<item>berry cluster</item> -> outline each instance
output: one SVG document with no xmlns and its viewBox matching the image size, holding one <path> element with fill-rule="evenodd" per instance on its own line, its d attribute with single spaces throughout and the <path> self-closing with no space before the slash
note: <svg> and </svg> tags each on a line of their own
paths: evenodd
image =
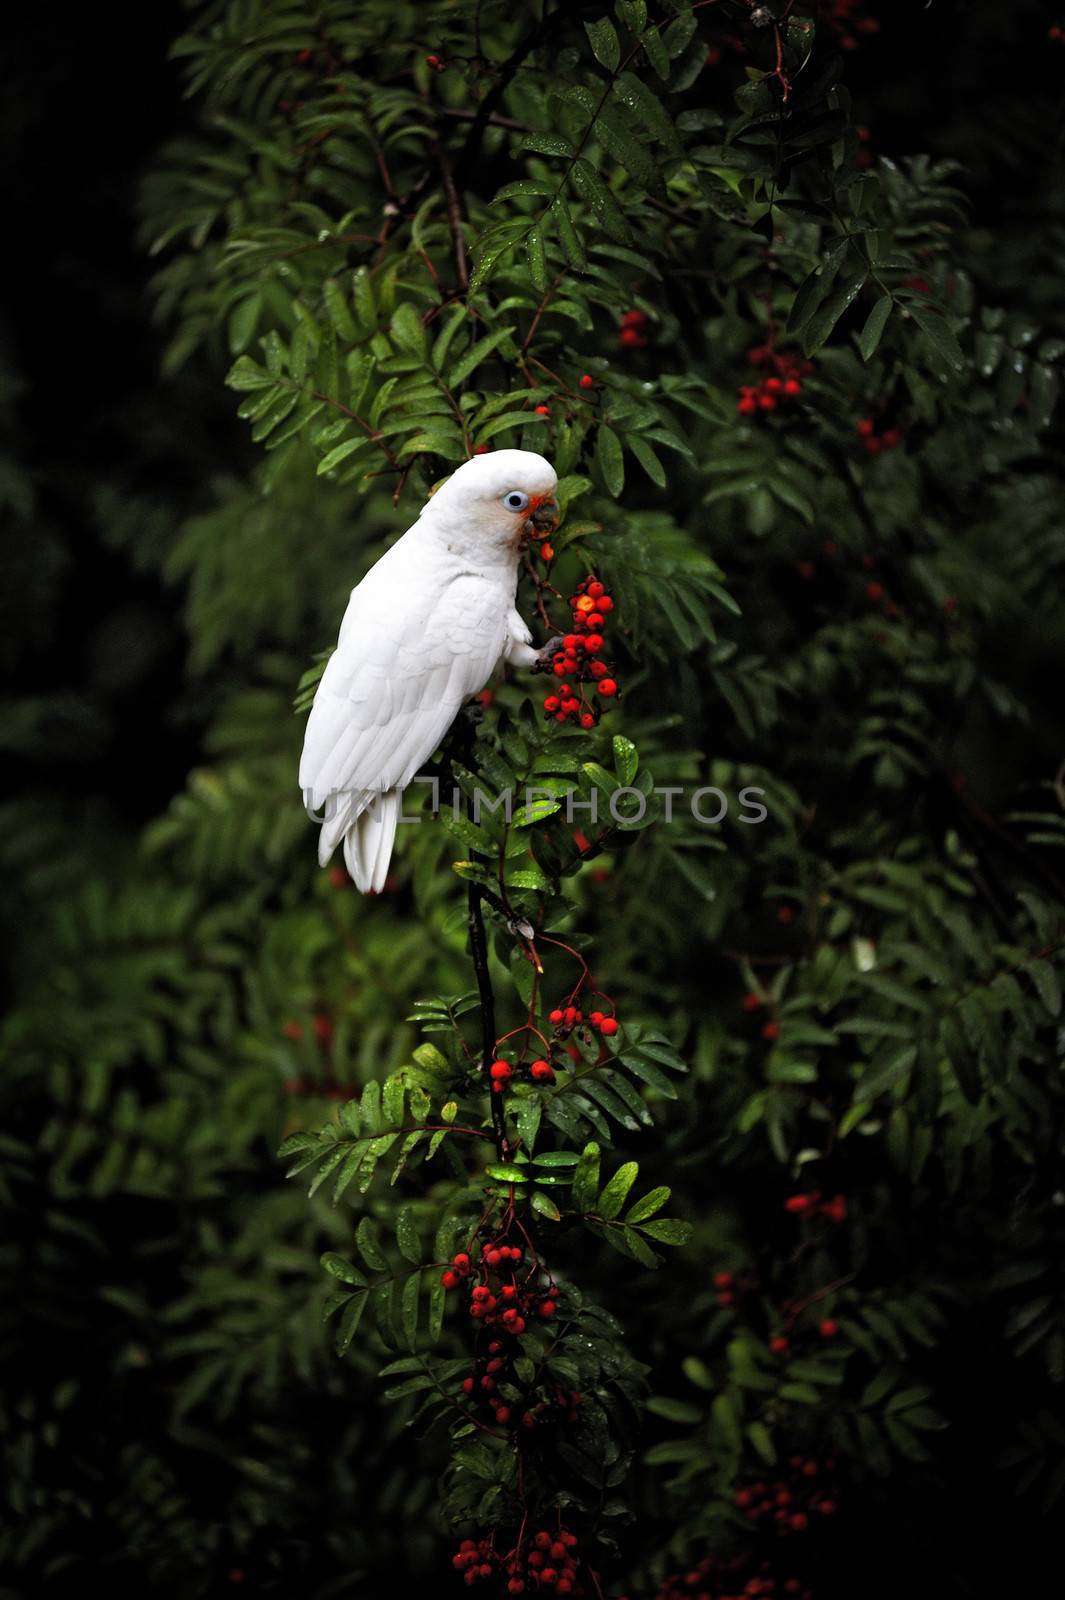
<svg viewBox="0 0 1065 1600">
<path fill-rule="evenodd" d="M 850 51 L 857 48 L 863 36 L 874 35 L 880 31 L 880 22 L 874 18 L 863 14 L 865 0 L 827 0 L 827 20 L 836 34 L 840 48 Z"/>
<path fill-rule="evenodd" d="M 622 316 L 618 338 L 619 345 L 624 348 L 644 348 L 648 345 L 647 329 L 649 322 L 648 314 L 638 309 L 629 309 Z"/>
<path fill-rule="evenodd" d="M 769 1562 L 755 1563 L 750 1554 L 744 1553 L 726 1560 L 708 1556 L 685 1573 L 666 1577 L 659 1590 L 655 1600 L 745 1600 L 749 1597 L 763 1597 L 767 1600 L 776 1600 L 780 1596 L 794 1596 L 801 1600 L 811 1600 L 809 1591 L 795 1578 L 777 1579 Z"/>
<path fill-rule="evenodd" d="M 463 1574 L 467 1585 L 497 1575 L 507 1578 L 506 1593 L 514 1595 L 542 1590 L 561 1595 L 581 1596 L 584 1591 L 578 1580 L 578 1540 L 570 1530 L 560 1527 L 555 1533 L 542 1528 L 505 1555 L 497 1554 L 490 1539 L 464 1539 L 451 1564 Z"/>
<path fill-rule="evenodd" d="M 878 435 L 876 431 L 876 424 L 872 418 L 863 418 L 856 424 L 856 432 L 862 440 L 865 450 L 873 456 L 885 450 L 898 447 L 902 441 L 902 431 L 897 428 L 890 428 Z"/>
<path fill-rule="evenodd" d="M 737 1299 L 755 1291 L 757 1286 L 754 1280 L 745 1276 L 738 1278 L 727 1270 L 716 1273 L 713 1280 L 718 1306 L 729 1307 L 736 1303 Z"/>
<path fill-rule="evenodd" d="M 736 1490 L 733 1503 L 752 1522 L 782 1535 L 805 1531 L 810 1526 L 811 1516 L 830 1516 L 837 1511 L 837 1500 L 832 1490 L 821 1481 L 825 1472 L 831 1472 L 835 1465 L 834 1458 L 822 1464 L 815 1459 L 795 1455 L 790 1458 L 790 1471 L 780 1478 L 769 1482 L 762 1480 Z"/>
<path fill-rule="evenodd" d="M 585 696 L 585 685 L 593 685 L 598 696 L 608 699 L 618 695 L 618 684 L 608 665 L 601 657 L 607 616 L 613 608 L 613 600 L 597 578 L 591 577 L 582 581 L 569 603 L 572 614 L 572 631 L 563 636 L 551 669 L 556 677 L 567 680 L 559 684 L 557 691 L 543 699 L 544 714 L 562 724 L 572 720 L 585 729 L 595 727 L 602 709 Z"/>
<path fill-rule="evenodd" d="M 531 1281 L 538 1271 L 535 1263 L 520 1283 L 517 1276 L 525 1255 L 522 1248 L 501 1238 L 485 1242 L 475 1261 L 467 1251 L 458 1252 L 440 1278 L 445 1290 L 455 1290 L 469 1279 L 475 1279 L 469 1290 L 468 1304 L 471 1319 L 515 1337 L 526 1331 L 528 1317 L 536 1315 L 547 1321 L 555 1316 L 558 1306 L 558 1289 L 552 1284 L 544 1290 Z M 494 1372 L 502 1369 L 501 1362 L 481 1380 L 481 1388 L 490 1394 L 495 1386 Z"/>
<path fill-rule="evenodd" d="M 616 1015 L 609 1015 L 597 1010 L 587 1014 L 570 1004 L 563 1007 L 556 1007 L 549 1014 L 549 1020 L 553 1026 L 557 1037 L 562 1038 L 567 1037 L 578 1025 L 585 1023 L 604 1037 L 612 1037 L 617 1034 L 619 1025 Z"/>
<path fill-rule="evenodd" d="M 491 1063 L 489 1071 L 492 1093 L 502 1093 L 515 1076 L 515 1066 L 501 1057 Z M 542 1058 L 531 1061 L 527 1069 L 529 1080 L 535 1083 L 545 1085 L 555 1081 L 555 1068 L 550 1060 Z"/>
<path fill-rule="evenodd" d="M 823 1201 L 818 1191 L 807 1193 L 799 1193 L 791 1196 L 784 1202 L 784 1209 L 790 1214 L 801 1217 L 809 1217 L 820 1215 L 833 1223 L 842 1223 L 847 1218 L 847 1201 L 845 1196 L 840 1194 L 827 1201 Z"/>
<path fill-rule="evenodd" d="M 768 369 L 757 384 L 741 386 L 736 409 L 741 416 L 773 412 L 780 405 L 797 399 L 803 388 L 802 379 L 813 371 L 813 363 L 786 352 L 778 352 L 769 344 L 751 348 L 747 357 L 754 366 Z"/>
</svg>

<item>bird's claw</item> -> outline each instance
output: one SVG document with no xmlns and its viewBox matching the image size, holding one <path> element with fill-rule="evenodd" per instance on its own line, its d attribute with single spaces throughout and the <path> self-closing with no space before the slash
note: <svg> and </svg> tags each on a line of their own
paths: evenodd
<svg viewBox="0 0 1065 1600">
<path fill-rule="evenodd" d="M 564 640 L 562 636 L 557 636 L 546 643 L 542 648 L 536 662 L 532 668 L 533 672 L 544 672 L 553 670 L 555 656 L 564 648 Z"/>
</svg>

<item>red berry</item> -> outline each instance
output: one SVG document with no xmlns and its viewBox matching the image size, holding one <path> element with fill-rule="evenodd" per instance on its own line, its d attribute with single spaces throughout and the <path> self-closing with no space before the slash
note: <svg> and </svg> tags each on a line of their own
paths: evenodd
<svg viewBox="0 0 1065 1600">
<path fill-rule="evenodd" d="M 809 1194 L 797 1194 L 789 1197 L 784 1204 L 784 1209 L 792 1215 L 804 1215 L 810 1212 L 817 1202 L 817 1196 Z"/>
<path fill-rule="evenodd" d="M 445 65 L 439 56 L 433 54 L 425 56 L 425 64 L 432 70 L 436 72 L 441 72 L 445 69 Z"/>
<path fill-rule="evenodd" d="M 557 1309 L 556 1302 L 549 1299 L 542 1302 L 539 1308 L 539 1313 L 542 1318 L 548 1319 L 554 1316 Z"/>
<path fill-rule="evenodd" d="M 460 1279 L 457 1273 L 449 1269 L 441 1275 L 441 1283 L 448 1291 L 459 1286 Z"/>
<path fill-rule="evenodd" d="M 835 1337 L 839 1330 L 839 1324 L 835 1319 L 829 1318 L 825 1318 L 819 1325 L 819 1332 L 821 1336 L 826 1339 L 831 1339 Z"/>
<path fill-rule="evenodd" d="M 490 450 L 490 446 L 486 444 L 480 444 L 475 447 L 473 453 L 475 455 L 481 455 L 488 452 Z"/>
<path fill-rule="evenodd" d="M 778 922 L 786 925 L 791 923 L 794 919 L 795 913 L 793 907 L 784 905 L 778 908 L 777 915 Z"/>
<path fill-rule="evenodd" d="M 594 378 L 589 374 L 586 373 L 580 378 L 579 383 L 581 388 L 587 390 L 594 387 Z"/>
<path fill-rule="evenodd" d="M 557 1008 L 549 1013 L 549 1021 L 553 1024 L 557 1025 L 563 1022 L 564 1012 Z"/>
<path fill-rule="evenodd" d="M 786 395 L 793 397 L 801 393 L 802 389 L 802 384 L 797 379 L 791 378 L 784 381 L 783 390 Z"/>
<path fill-rule="evenodd" d="M 511 1412 L 509 1408 L 505 1406 L 498 1406 L 495 1411 L 495 1417 L 497 1422 L 501 1425 L 506 1425 L 510 1420 L 511 1416 Z"/>
<path fill-rule="evenodd" d="M 592 729 L 595 725 L 595 718 L 593 714 L 589 713 L 583 713 L 580 718 L 580 725 L 586 729 Z"/>
<path fill-rule="evenodd" d="M 769 1041 L 773 1041 L 779 1037 L 780 1029 L 779 1024 L 775 1022 L 767 1022 L 762 1029 L 762 1037 Z"/>
<path fill-rule="evenodd" d="M 283 1025 L 282 1030 L 283 1036 L 294 1042 L 301 1040 L 303 1036 L 303 1029 L 300 1023 L 294 1020 L 290 1020 Z"/>
<path fill-rule="evenodd" d="M 542 560 L 549 563 L 554 557 L 555 553 L 553 545 L 549 542 L 544 542 L 540 548 L 540 555 Z"/>
<path fill-rule="evenodd" d="M 623 347 L 634 348 L 644 348 L 647 342 L 643 335 L 633 326 L 623 326 L 619 334 L 619 342 Z"/>
<path fill-rule="evenodd" d="M 619 1025 L 616 1019 L 612 1017 L 605 1017 L 600 1026 L 600 1031 L 604 1036 L 611 1037 L 617 1034 Z M 601 692 L 604 686 L 602 683 L 600 687 Z"/>
<path fill-rule="evenodd" d="M 597 687 L 598 693 L 606 697 L 613 697 L 617 692 L 617 685 L 614 679 L 607 677 L 599 680 Z"/>
<path fill-rule="evenodd" d="M 535 407 L 535 414 L 543 416 L 547 416 L 550 415 L 550 408 L 546 405 L 542 404 Z"/>
<path fill-rule="evenodd" d="M 763 1004 L 763 998 L 757 993 L 752 991 L 747 993 L 744 997 L 742 1003 L 743 1009 L 750 1012 L 760 1009 Z"/>
<path fill-rule="evenodd" d="M 336 889 L 340 889 L 344 888 L 349 880 L 346 871 L 342 868 L 336 867 L 331 869 L 328 876 L 328 880 L 331 886 Z"/>
<path fill-rule="evenodd" d="M 606 613 L 612 610 L 614 605 L 613 599 L 608 594 L 599 594 L 597 597 L 597 608 L 599 612 Z M 591 585 L 589 592 L 593 592 Z"/>
<path fill-rule="evenodd" d="M 864 438 L 869 438 L 875 433 L 875 424 L 873 420 L 868 418 L 863 418 L 857 423 L 856 430 L 859 435 Z"/>
<path fill-rule="evenodd" d="M 554 695 L 550 695 L 544 699 L 543 704 L 544 712 L 553 713 L 559 709 L 560 701 L 558 697 Z"/>
<path fill-rule="evenodd" d="M 593 678 L 602 678 L 608 673 L 608 669 L 605 663 L 598 661 L 592 661 L 589 669 Z"/>
<path fill-rule="evenodd" d="M 584 642 L 584 646 L 587 652 L 592 655 L 597 655 L 603 645 L 603 639 L 601 635 L 593 633 L 589 633 Z"/>
<path fill-rule="evenodd" d="M 713 1279 L 714 1286 L 720 1289 L 725 1289 L 731 1286 L 733 1282 L 733 1275 L 729 1272 L 723 1271 L 716 1274 Z"/>
<path fill-rule="evenodd" d="M 885 591 L 882 584 L 874 580 L 867 585 L 865 593 L 867 598 L 871 601 L 875 602 L 881 600 L 884 596 Z"/>
<path fill-rule="evenodd" d="M 540 1059 L 533 1062 L 530 1067 L 530 1077 L 537 1082 L 553 1082 L 555 1074 L 551 1065 L 547 1060 Z"/>
<path fill-rule="evenodd" d="M 490 1065 L 490 1076 L 493 1080 L 505 1082 L 509 1080 L 512 1075 L 512 1069 L 509 1063 L 501 1060 L 497 1060 Z"/>
<path fill-rule="evenodd" d="M 314 1016 L 313 1025 L 314 1037 L 320 1045 L 327 1046 L 331 1043 L 334 1035 L 334 1026 L 332 1020 L 327 1016 L 321 1014 Z"/>
<path fill-rule="evenodd" d="M 777 1354 L 781 1354 L 786 1353 L 789 1348 L 789 1342 L 786 1337 L 777 1335 L 770 1340 L 769 1347 L 772 1353 Z"/>
</svg>

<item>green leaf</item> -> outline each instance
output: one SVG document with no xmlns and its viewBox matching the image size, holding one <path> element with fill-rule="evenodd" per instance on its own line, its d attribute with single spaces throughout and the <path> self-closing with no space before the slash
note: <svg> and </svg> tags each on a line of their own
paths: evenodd
<svg viewBox="0 0 1065 1600">
<path fill-rule="evenodd" d="M 641 1231 L 660 1242 L 673 1245 L 682 1246 L 690 1240 L 693 1231 L 690 1223 L 679 1219 L 659 1218 L 640 1224 Z"/>
<path fill-rule="evenodd" d="M 582 1210 L 593 1210 L 598 1190 L 601 1153 L 599 1144 L 590 1141 L 584 1148 L 575 1171 L 572 1184 L 572 1193 L 575 1204 Z"/>
<path fill-rule="evenodd" d="M 526 242 L 530 276 L 535 288 L 542 293 L 548 288 L 548 274 L 543 231 L 541 225 L 534 225 L 530 230 Z"/>
<path fill-rule="evenodd" d="M 624 486 L 624 466 L 622 449 L 617 434 L 605 423 L 598 428 L 595 452 L 596 464 L 608 493 L 615 498 L 620 497 Z"/>
<path fill-rule="evenodd" d="M 236 304 L 229 316 L 227 330 L 230 349 L 233 355 L 239 355 L 249 344 L 257 327 L 262 308 L 262 296 L 256 293 Z"/>
<path fill-rule="evenodd" d="M 878 346 L 893 308 L 893 301 L 890 295 L 884 295 L 874 304 L 858 337 L 858 344 L 863 360 L 868 363 Z"/>
<path fill-rule="evenodd" d="M 447 383 L 450 388 L 458 387 L 481 363 L 503 343 L 513 337 L 513 327 L 502 327 L 476 341 L 454 365 L 447 374 Z"/>
<path fill-rule="evenodd" d="M 907 309 L 913 321 L 951 368 L 957 372 L 964 370 L 965 358 L 957 338 L 945 317 L 916 304 L 910 304 Z"/>
<path fill-rule="evenodd" d="M 495 1180 L 510 1183 L 523 1183 L 528 1181 L 530 1175 L 527 1168 L 509 1164 L 492 1164 L 485 1169 L 486 1176 Z"/>
<path fill-rule="evenodd" d="M 777 1458 L 776 1450 L 768 1428 L 761 1421 L 754 1421 L 747 1426 L 747 1435 L 759 1456 L 769 1465 L 775 1465 Z"/>
<path fill-rule="evenodd" d="M 694 1424 L 702 1421 L 703 1413 L 698 1407 L 689 1402 L 662 1396 L 653 1396 L 646 1403 L 646 1409 L 651 1413 L 681 1424 Z"/>
<path fill-rule="evenodd" d="M 651 89 L 631 72 L 623 72 L 613 84 L 613 93 L 632 114 L 642 123 L 646 130 L 664 146 L 674 156 L 682 156 L 683 150 L 673 123 L 661 102 Z"/>
<path fill-rule="evenodd" d="M 362 436 L 345 440 L 327 453 L 317 465 L 317 475 L 321 476 L 332 470 L 357 451 L 369 443 L 367 437 Z"/>
<path fill-rule="evenodd" d="M 427 359 L 427 338 L 426 331 L 421 319 L 412 303 L 404 300 L 396 309 L 393 315 L 390 329 L 392 340 L 398 349 L 418 357 L 423 361 Z"/>
<path fill-rule="evenodd" d="M 351 1344 L 369 1300 L 369 1293 L 364 1291 L 353 1296 L 345 1306 L 338 1324 L 335 1337 L 335 1346 L 338 1356 L 344 1356 Z"/>
<path fill-rule="evenodd" d="M 401 1297 L 401 1324 L 406 1341 L 410 1348 L 414 1348 L 417 1338 L 418 1308 L 422 1273 L 414 1272 L 408 1275 L 403 1287 Z"/>
<path fill-rule="evenodd" d="M 562 1213 L 552 1199 L 540 1190 L 534 1190 L 531 1199 L 531 1208 L 539 1214 L 552 1222 L 560 1222 Z"/>
<path fill-rule="evenodd" d="M 569 179 L 580 198 L 590 205 L 599 224 L 610 237 L 623 244 L 632 242 L 632 231 L 619 204 L 611 191 L 589 162 L 582 157 L 574 162 L 569 172 Z"/>
<path fill-rule="evenodd" d="M 396 1238 L 401 1253 L 406 1260 L 416 1265 L 422 1261 L 422 1250 L 417 1228 L 413 1218 L 412 1209 L 408 1204 L 399 1210 L 396 1223 Z"/>
<path fill-rule="evenodd" d="M 638 1163 L 633 1160 L 622 1165 L 614 1174 L 599 1195 L 594 1208 L 598 1215 L 606 1219 L 612 1219 L 618 1215 L 638 1174 Z"/>
<path fill-rule="evenodd" d="M 594 119 L 594 134 L 609 153 L 639 186 L 649 193 L 659 196 L 663 189 L 662 180 L 654 161 L 647 150 L 633 135 L 619 114 L 612 109 L 602 107 Z"/>
<path fill-rule="evenodd" d="M 342 1282 L 364 1288 L 366 1287 L 366 1281 L 364 1277 L 347 1259 L 335 1252 L 325 1252 L 320 1259 L 320 1264 L 330 1275 Z"/>
<path fill-rule="evenodd" d="M 643 1222 L 652 1216 L 667 1203 L 671 1195 L 671 1189 L 666 1186 L 660 1186 L 653 1189 L 632 1205 L 626 1214 L 624 1220 L 627 1225 Z"/>
<path fill-rule="evenodd" d="M 804 351 L 809 356 L 823 345 L 844 313 L 858 296 L 866 281 L 866 273 L 863 271 L 844 280 L 840 286 L 810 319 L 803 341 Z"/>
<path fill-rule="evenodd" d="M 585 22 L 584 26 L 596 60 L 611 73 L 615 72 L 620 62 L 621 52 L 620 42 L 615 28 L 609 19 L 604 18 L 593 22 Z"/>
<path fill-rule="evenodd" d="M 624 787 L 631 787 L 638 771 L 638 752 L 632 741 L 622 735 L 615 735 L 612 741 L 615 769 L 620 785 Z"/>
<path fill-rule="evenodd" d="M 361 1254 L 371 1270 L 380 1272 L 387 1271 L 389 1264 L 380 1247 L 376 1224 L 370 1217 L 362 1217 L 356 1230 L 356 1241 Z"/>
<path fill-rule="evenodd" d="M 1042 1002 L 1049 1013 L 1056 1017 L 1060 1013 L 1062 1001 L 1061 987 L 1056 971 L 1046 959 L 1036 958 L 1027 963 L 1025 969 L 1031 977 Z"/>
</svg>

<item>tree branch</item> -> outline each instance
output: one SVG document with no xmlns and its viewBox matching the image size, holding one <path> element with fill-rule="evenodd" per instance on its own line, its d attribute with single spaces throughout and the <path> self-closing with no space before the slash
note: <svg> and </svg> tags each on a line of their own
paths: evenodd
<svg viewBox="0 0 1065 1600">
<path fill-rule="evenodd" d="M 495 1057 L 496 1032 L 495 1027 L 494 996 L 488 962 L 487 942 L 482 910 L 483 888 L 472 881 L 468 888 L 468 923 L 471 949 L 480 999 L 482 1034 L 482 1071 L 490 1096 L 492 1124 L 499 1158 L 505 1160 L 509 1149 L 506 1133 L 502 1094 L 494 1091 L 489 1069 Z"/>
</svg>

